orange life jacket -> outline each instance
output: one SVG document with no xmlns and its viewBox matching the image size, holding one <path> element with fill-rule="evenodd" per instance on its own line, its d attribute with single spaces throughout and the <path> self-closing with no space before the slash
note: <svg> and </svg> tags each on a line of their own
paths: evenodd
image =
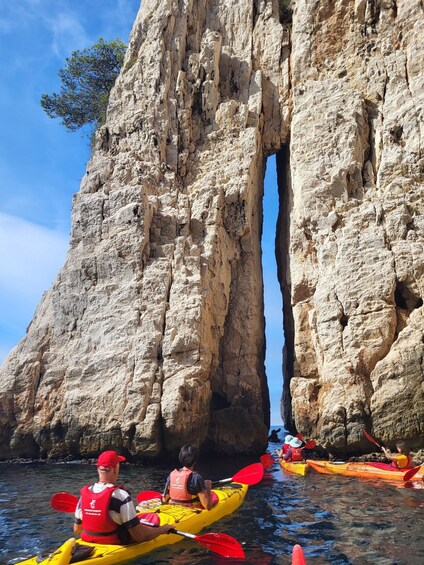
<svg viewBox="0 0 424 565">
<path fill-rule="evenodd" d="M 170 473 L 170 478 L 169 489 L 170 501 L 171 503 L 187 505 L 190 505 L 195 502 L 199 501 L 198 497 L 189 493 L 187 487 L 188 480 L 192 473 L 190 469 L 184 467 L 181 469 L 176 469 Z"/>
</svg>

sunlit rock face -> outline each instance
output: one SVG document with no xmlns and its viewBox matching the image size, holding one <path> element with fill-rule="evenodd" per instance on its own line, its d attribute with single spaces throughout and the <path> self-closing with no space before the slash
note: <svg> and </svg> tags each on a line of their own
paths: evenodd
<svg viewBox="0 0 424 565">
<path fill-rule="evenodd" d="M 51 289 L 43 297 L 26 334 L 0 369 L 0 458 L 89 456 L 111 446 L 130 456 L 151 458 L 176 452 L 184 442 L 196 442 L 208 453 L 259 453 L 266 447 L 269 418 L 269 401 L 264 365 L 265 352 L 261 250 L 263 180 L 266 156 L 278 152 L 280 209 L 277 237 L 277 258 L 284 301 L 285 346 L 283 411 L 286 424 L 336 450 L 358 449 L 364 424 L 384 441 L 403 437 L 418 445 L 423 435 L 423 291 L 424 274 L 423 123 L 423 12 L 419 1 L 307 0 L 292 2 L 292 14 L 281 0 L 144 0 L 132 32 L 124 66 L 112 92 L 106 124 L 98 131 L 93 154 L 73 203 L 71 238 L 66 261 Z"/>
<path fill-rule="evenodd" d="M 355 448 L 362 439 L 362 428 L 364 424 L 383 440 L 406 439 L 416 446 L 422 443 L 424 427 L 423 379 L 424 327 L 423 302 L 424 269 L 423 118 L 424 82 L 423 66 L 424 54 L 424 15 L 420 1 L 298 1 L 295 5 L 293 17 L 291 65 L 293 112 L 291 122 L 290 165 L 291 182 L 283 221 L 288 225 L 288 238 L 282 245 L 291 259 L 284 268 L 284 283 L 290 302 L 286 307 L 292 330 L 287 336 L 293 361 L 289 367 L 292 414 L 296 426 L 308 434 L 317 435 L 332 446 Z"/>
<path fill-rule="evenodd" d="M 269 420 L 269 399 L 264 367 L 265 355 L 261 247 L 263 181 L 266 155 L 276 151 L 288 134 L 288 33 L 281 24 L 278 3 L 246 1 L 197 1 L 143 0 L 132 34 L 123 69 L 111 94 L 106 125 L 98 131 L 94 152 L 73 203 L 70 247 L 66 262 L 49 292 L 45 294 L 25 337 L 10 355 L 1 371 L 1 456 L 88 456 L 111 446 L 133 456 L 154 457 L 177 451 L 186 442 L 197 442 L 206 453 L 259 453 L 266 449 Z"/>
</svg>

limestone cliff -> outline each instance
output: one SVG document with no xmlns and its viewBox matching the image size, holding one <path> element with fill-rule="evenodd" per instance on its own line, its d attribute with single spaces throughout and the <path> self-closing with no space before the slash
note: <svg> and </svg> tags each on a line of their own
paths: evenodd
<svg viewBox="0 0 424 565">
<path fill-rule="evenodd" d="M 286 237 L 280 240 L 281 257 L 289 326 L 286 334 L 291 361 L 288 367 L 294 421 L 307 434 L 318 434 L 331 445 L 355 447 L 362 437 L 361 428 L 366 423 L 383 440 L 403 437 L 416 446 L 422 445 L 424 426 L 423 378 L 424 330 L 424 205 L 423 104 L 424 98 L 423 45 L 424 17 L 422 2 L 411 0 L 297 1 L 294 7 L 291 52 L 291 73 L 293 106 L 290 146 L 290 174 L 282 223 L 287 226 Z"/>
<path fill-rule="evenodd" d="M 50 290 L 43 297 L 27 333 L 0 369 L 0 413 L 2 457 L 91 455 L 110 445 L 135 456 L 151 457 L 175 451 L 185 441 L 197 441 L 204 449 L 224 453 L 255 453 L 265 448 L 270 407 L 263 359 L 265 350 L 261 250 L 263 176 L 267 155 L 278 153 L 281 206 L 277 238 L 277 257 L 284 302 L 285 349 L 283 410 L 288 424 L 338 449 L 353 449 L 361 439 L 364 423 L 385 439 L 403 436 L 418 444 L 423 425 L 423 330 L 424 222 L 422 134 L 423 82 L 423 11 L 420 1 L 298 0 L 290 5 L 279 0 L 144 0 L 132 32 L 124 66 L 111 94 L 106 124 L 98 131 L 94 152 L 73 204 L 71 239 L 66 262 Z"/>
</svg>

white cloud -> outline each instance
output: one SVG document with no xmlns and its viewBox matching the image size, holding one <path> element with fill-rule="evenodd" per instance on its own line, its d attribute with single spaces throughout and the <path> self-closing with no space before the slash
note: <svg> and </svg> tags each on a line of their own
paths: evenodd
<svg viewBox="0 0 424 565">
<path fill-rule="evenodd" d="M 0 213 L 0 287 L 3 297 L 5 293 L 9 294 L 9 300 L 14 298 L 28 302 L 33 302 L 34 298 L 40 298 L 42 292 L 50 286 L 63 263 L 68 245 L 68 235 L 44 227 L 13 216 Z"/>
<path fill-rule="evenodd" d="M 0 213 L 0 310 L 1 314 L 0 327 L 0 363 L 23 336 L 43 293 L 50 287 L 65 259 L 68 242 L 68 236 L 64 234 L 21 219 L 17 217 Z"/>
<path fill-rule="evenodd" d="M 69 12 L 62 12 L 50 17 L 46 17 L 46 22 L 52 33 L 52 49 L 55 55 L 61 58 L 69 56 L 72 51 L 87 47 L 90 41 L 83 27 L 76 16 Z"/>
</svg>

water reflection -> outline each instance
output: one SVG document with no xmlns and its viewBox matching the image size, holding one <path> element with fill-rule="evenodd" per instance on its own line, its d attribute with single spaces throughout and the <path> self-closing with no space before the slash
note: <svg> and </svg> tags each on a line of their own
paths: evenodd
<svg viewBox="0 0 424 565">
<path fill-rule="evenodd" d="M 318 474 L 312 471 L 305 477 L 285 474 L 276 464 L 265 476 L 261 484 L 250 488 L 244 504 L 238 512 L 211 526 L 208 530 L 226 533 L 234 537 L 244 545 L 246 560 L 228 560 L 209 552 L 194 542 L 185 540 L 169 549 L 165 548 L 133 561 L 134 565 L 155 565 L 169 563 L 180 565 L 214 565 L 243 563 L 247 565 L 289 564 L 292 546 L 298 542 L 304 549 L 308 565 L 325 563 L 359 565 L 416 565 L 424 563 L 424 490 L 406 488 L 401 484 L 392 485 L 372 480 Z M 49 500 L 55 492 L 66 491 L 76 495 L 81 487 L 95 479 L 95 467 L 86 465 L 11 465 L 1 464 L 0 469 L 0 564 L 12 564 L 29 556 L 54 548 L 72 535 L 72 515 L 55 512 L 49 507 Z M 123 465 L 120 477 L 135 497 L 141 490 L 161 490 L 170 467 L 139 467 Z M 201 472 L 213 480 L 231 476 L 252 460 L 239 460 L 203 465 Z"/>
</svg>

